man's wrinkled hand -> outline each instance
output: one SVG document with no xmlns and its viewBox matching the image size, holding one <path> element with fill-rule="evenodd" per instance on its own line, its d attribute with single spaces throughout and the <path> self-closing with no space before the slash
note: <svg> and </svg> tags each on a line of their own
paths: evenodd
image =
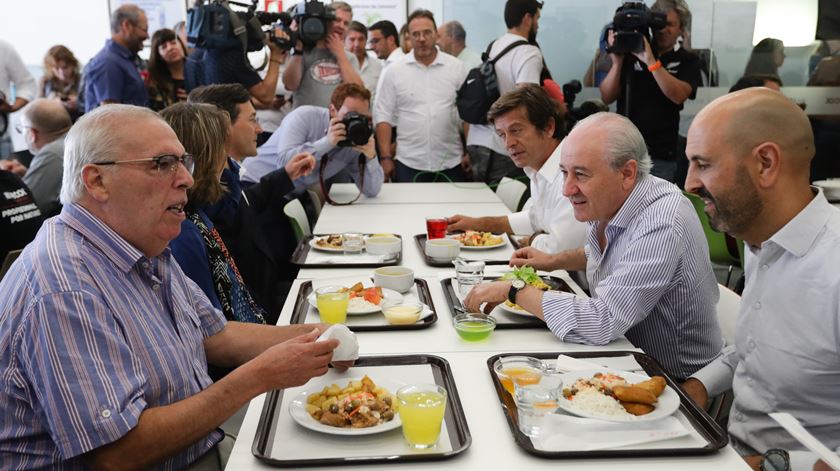
<svg viewBox="0 0 840 471">
<path fill-rule="evenodd" d="M 315 156 L 308 152 L 304 152 L 293 156 L 284 168 L 288 176 L 292 181 L 308 175 L 314 170 L 316 162 Z"/>
<path fill-rule="evenodd" d="M 316 341 L 322 332 L 317 328 L 313 328 L 311 332 L 296 337 L 268 348 L 253 361 L 258 362 L 261 376 L 266 381 L 265 390 L 280 389 L 303 385 L 312 378 L 325 374 L 332 359 L 333 352 L 340 342 L 335 339 Z"/>
<path fill-rule="evenodd" d="M 474 230 L 477 224 L 477 222 L 475 218 L 470 217 L 458 214 L 447 218 L 447 232 L 453 232 L 470 230 Z"/>
<path fill-rule="evenodd" d="M 511 282 L 507 281 L 497 281 L 490 283 L 485 283 L 474 286 L 467 295 L 464 301 L 464 306 L 468 312 L 481 312 L 481 305 L 486 303 L 484 309 L 484 313 L 488 314 L 499 304 L 507 300 L 507 296 L 511 286 Z"/>
<path fill-rule="evenodd" d="M 509 262 L 510 266 L 518 267 L 523 266 L 530 266 L 537 270 L 541 270 L 550 271 L 554 269 L 554 263 L 552 255 L 541 251 L 532 247 L 526 247 L 516 250 L 513 254 Z"/>
</svg>

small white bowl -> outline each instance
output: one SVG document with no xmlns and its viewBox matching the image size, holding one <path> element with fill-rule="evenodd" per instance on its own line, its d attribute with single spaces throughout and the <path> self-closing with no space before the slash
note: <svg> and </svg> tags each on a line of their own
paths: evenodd
<svg viewBox="0 0 840 471">
<path fill-rule="evenodd" d="M 822 188 L 826 198 L 832 201 L 840 200 L 840 179 L 830 179 L 826 180 L 813 181 L 813 185 L 814 185 Z"/>
<path fill-rule="evenodd" d="M 394 304 L 383 307 L 383 314 L 388 322 L 393 325 L 406 325 L 416 323 L 419 319 L 423 309 L 423 305 L 416 302 L 407 302 L 409 303 Z"/>
<path fill-rule="evenodd" d="M 365 248 L 368 253 L 378 255 L 392 254 L 400 252 L 401 244 L 401 239 L 396 237 L 388 236 L 370 236 L 365 241 Z"/>
<path fill-rule="evenodd" d="M 411 268 L 399 266 L 390 266 L 388 267 L 381 267 L 376 269 L 373 276 L 375 285 L 394 290 L 400 293 L 404 293 L 410 290 L 414 284 L 414 272 Z"/>
<path fill-rule="evenodd" d="M 453 260 L 459 255 L 461 246 L 460 242 L 453 239 L 442 238 L 440 239 L 435 239 L 427 240 L 425 246 L 425 254 L 432 258 L 440 260 Z"/>
</svg>

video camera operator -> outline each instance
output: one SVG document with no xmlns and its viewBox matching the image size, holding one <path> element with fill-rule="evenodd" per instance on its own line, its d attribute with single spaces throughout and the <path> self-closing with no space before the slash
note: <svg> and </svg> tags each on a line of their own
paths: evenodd
<svg viewBox="0 0 840 471">
<path fill-rule="evenodd" d="M 652 174 L 673 182 L 678 149 L 679 114 L 684 102 L 695 97 L 697 88 L 701 81 L 700 61 L 697 55 L 681 47 L 678 40 L 681 36 L 685 38 L 690 28 L 691 14 L 684 0 L 657 0 L 649 10 L 642 2 L 627 2 L 617 10 L 613 27 L 607 31 L 607 42 L 612 64 L 609 72 L 600 85 L 602 100 L 608 104 L 618 99 L 618 112 L 628 117 L 641 131 L 653 161 Z M 648 37 L 653 29 L 653 45 Z"/>
<path fill-rule="evenodd" d="M 229 32 L 229 44 L 220 44 L 218 37 L 206 38 L 206 29 L 201 29 L 200 20 L 190 20 L 187 25 L 189 44 L 194 49 L 185 62 L 185 84 L 188 91 L 203 85 L 232 83 L 238 83 L 244 86 L 255 100 L 267 105 L 274 100 L 280 73 L 280 65 L 284 63 L 288 55 L 288 49 L 282 47 L 273 37 L 288 38 L 287 34 L 279 27 L 273 27 L 273 34 L 264 34 L 259 28 L 249 22 L 254 13 L 255 5 L 246 12 L 230 10 L 229 16 L 237 15 L 247 27 L 247 51 L 259 50 L 265 43 L 269 50 L 269 60 L 264 78 L 252 67 L 246 55 L 246 50 L 235 34 Z M 207 2 L 211 5 L 227 7 L 227 2 Z M 229 2 L 234 5 L 247 6 L 247 4 Z M 206 22 L 214 21 L 207 15 Z M 213 34 L 224 36 L 215 30 Z M 212 14 L 219 14 L 218 8 Z M 199 5 L 196 9 L 205 8 Z"/>
<path fill-rule="evenodd" d="M 357 58 L 344 48 L 344 38 L 352 18 L 352 8 L 346 2 L 334 2 L 328 6 L 316 1 L 309 1 L 304 4 L 306 9 L 319 10 L 319 14 L 327 23 L 326 34 L 311 45 L 299 38 L 296 43 L 283 75 L 283 82 L 287 90 L 293 91 L 293 103 L 295 108 L 305 105 L 327 107 L 330 103 L 330 97 L 337 86 L 345 82 L 365 86 L 359 72 L 360 68 Z"/>
</svg>

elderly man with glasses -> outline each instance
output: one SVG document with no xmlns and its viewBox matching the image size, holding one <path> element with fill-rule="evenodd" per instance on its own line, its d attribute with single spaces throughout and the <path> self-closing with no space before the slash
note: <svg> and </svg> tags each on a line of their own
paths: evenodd
<svg viewBox="0 0 840 471">
<path fill-rule="evenodd" d="M 137 53 L 143 49 L 143 42 L 149 37 L 147 16 L 142 9 L 132 4 L 124 4 L 115 10 L 110 19 L 111 37 L 84 69 L 85 99 L 85 111 L 88 112 L 100 105 L 108 103 L 121 103 L 142 106 L 147 106 L 149 98 L 145 85 L 138 69 L 139 59 Z"/>
<path fill-rule="evenodd" d="M 60 215 L 47 221 L 0 285 L 0 461 L 6 469 L 65 469 L 102 468 L 145 469 L 222 469 L 231 444 L 218 427 L 252 398 L 266 391 L 300 385 L 326 371 L 338 341 L 316 341 L 324 326 L 272 326 L 227 322 L 200 289 L 181 272 L 167 245 L 180 232 L 194 160 L 184 150 L 171 128 L 151 110 L 127 105 L 107 105 L 84 116 L 67 135 Z M 207 373 L 207 364 L 237 369 L 213 384 Z"/>
</svg>

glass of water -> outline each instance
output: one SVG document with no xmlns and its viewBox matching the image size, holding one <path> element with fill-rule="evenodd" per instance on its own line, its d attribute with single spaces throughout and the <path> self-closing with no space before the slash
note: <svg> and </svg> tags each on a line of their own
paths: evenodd
<svg viewBox="0 0 840 471">
<path fill-rule="evenodd" d="M 342 245 L 344 250 L 344 254 L 358 254 L 362 252 L 364 245 L 364 239 L 362 234 L 358 233 L 344 233 L 343 236 L 343 240 Z"/>
<path fill-rule="evenodd" d="M 481 261 L 474 261 L 454 260 L 456 275 L 456 279 L 458 283 L 459 292 L 462 297 L 467 295 L 474 286 L 479 284 L 483 281 L 485 265 L 485 262 Z"/>
<path fill-rule="evenodd" d="M 520 431 L 526 435 L 531 436 L 538 435 L 544 420 L 547 415 L 554 412 L 558 406 L 558 402 L 561 392 L 561 385 L 557 387 L 549 386 L 542 382 L 537 384 L 525 385 L 514 384 L 515 391 L 514 398 L 518 413 L 519 425 Z"/>
</svg>

